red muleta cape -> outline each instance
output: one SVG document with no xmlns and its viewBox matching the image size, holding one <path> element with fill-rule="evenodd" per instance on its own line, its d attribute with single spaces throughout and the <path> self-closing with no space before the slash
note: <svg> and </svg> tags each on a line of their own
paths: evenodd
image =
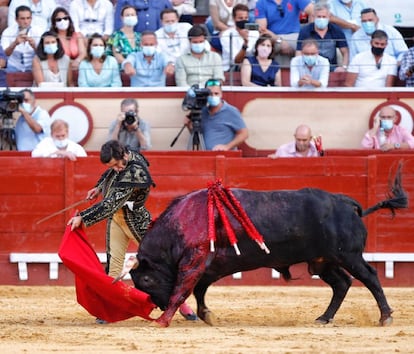
<svg viewBox="0 0 414 354">
<path fill-rule="evenodd" d="M 75 279 L 77 299 L 78 303 L 82 306 L 92 315 L 109 322 L 114 322 L 124 320 L 136 316 L 149 320 L 154 320 L 148 316 L 156 306 L 152 302 L 149 295 L 121 281 L 112 284 L 113 278 L 106 274 L 94 250 L 90 244 L 86 235 L 81 228 L 71 231 L 71 225 L 67 225 L 58 253 L 65 266 L 75 274 Z"/>
</svg>

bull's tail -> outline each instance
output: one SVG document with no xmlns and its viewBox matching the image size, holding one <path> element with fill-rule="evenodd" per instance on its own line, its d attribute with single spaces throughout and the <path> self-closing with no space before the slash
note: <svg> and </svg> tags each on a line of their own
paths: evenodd
<svg viewBox="0 0 414 354">
<path fill-rule="evenodd" d="M 362 211 L 361 216 L 363 217 L 372 213 L 380 209 L 390 209 L 393 218 L 395 215 L 395 210 L 398 209 L 408 208 L 408 198 L 406 193 L 402 186 L 401 179 L 402 181 L 401 171 L 402 167 L 402 163 L 400 161 L 393 181 L 389 177 L 389 192 L 388 199 L 382 201 L 371 207 L 367 209 Z"/>
</svg>

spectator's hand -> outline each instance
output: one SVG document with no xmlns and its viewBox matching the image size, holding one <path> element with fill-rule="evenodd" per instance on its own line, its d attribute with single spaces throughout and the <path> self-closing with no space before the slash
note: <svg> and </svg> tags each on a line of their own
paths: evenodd
<svg viewBox="0 0 414 354">
<path fill-rule="evenodd" d="M 173 75 L 175 71 L 175 67 L 173 63 L 169 63 L 166 67 L 164 71 L 166 75 Z"/>
<path fill-rule="evenodd" d="M 25 34 L 20 34 L 16 37 L 16 41 L 17 45 L 26 42 L 27 38 L 27 35 Z"/>
<path fill-rule="evenodd" d="M 311 76 L 306 74 L 307 75 L 302 76 L 300 80 L 298 81 L 303 85 L 311 85 L 312 83 L 312 78 Z"/>
<path fill-rule="evenodd" d="M 28 42 L 30 46 L 34 49 L 36 49 L 36 44 L 35 40 L 31 37 L 26 36 L 27 38 L 26 37 L 26 42 Z"/>
<path fill-rule="evenodd" d="M 337 66 L 334 71 L 335 72 L 345 72 L 347 71 L 344 67 L 340 66 Z"/>
<path fill-rule="evenodd" d="M 375 133 L 375 135 L 378 131 L 380 127 L 380 119 L 378 115 L 374 118 L 373 124 L 373 128 L 372 128 Z"/>
<path fill-rule="evenodd" d="M 127 63 L 126 65 L 125 63 L 124 70 L 125 74 L 129 75 L 127 76 L 132 76 L 136 75 L 136 72 L 131 63 Z"/>
<path fill-rule="evenodd" d="M 217 144 L 219 145 L 214 146 L 212 150 L 215 151 L 228 151 L 229 149 L 227 145 L 221 144 Z"/>
<path fill-rule="evenodd" d="M 57 156 L 62 157 L 68 158 L 68 159 L 72 161 L 76 161 L 77 159 L 76 155 L 73 152 L 61 150 L 58 150 L 55 152 Z"/>
<path fill-rule="evenodd" d="M 383 151 L 389 151 L 394 149 L 394 147 L 395 149 L 394 144 L 384 143 L 386 144 L 381 145 L 380 149 Z"/>
<path fill-rule="evenodd" d="M 242 38 L 243 38 L 245 46 L 246 45 L 248 44 L 249 34 L 249 30 L 245 29 L 241 29 L 239 33 Z"/>
</svg>

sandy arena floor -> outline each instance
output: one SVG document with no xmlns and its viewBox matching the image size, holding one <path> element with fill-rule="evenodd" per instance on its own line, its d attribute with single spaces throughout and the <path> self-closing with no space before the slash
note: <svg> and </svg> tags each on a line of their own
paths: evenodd
<svg viewBox="0 0 414 354">
<path fill-rule="evenodd" d="M 378 327 L 379 312 L 373 298 L 366 288 L 352 287 L 336 316 L 334 323 L 324 326 L 314 324 L 314 319 L 320 315 L 328 304 L 331 293 L 330 288 L 302 287 L 227 287 L 211 286 L 206 299 L 209 308 L 216 314 L 216 326 L 211 327 L 200 321 L 186 321 L 177 313 L 169 328 L 159 328 L 153 323 L 138 318 L 107 325 L 97 325 L 89 314 L 76 303 L 74 287 L 28 287 L 0 286 L 0 353 L 166 353 L 360 353 L 414 353 L 414 293 L 412 288 L 386 288 L 385 292 L 394 312 L 394 324 L 388 327 Z M 193 307 L 195 302 L 192 296 L 188 301 Z M 160 315 L 159 311 L 154 309 L 153 316 Z"/>
</svg>

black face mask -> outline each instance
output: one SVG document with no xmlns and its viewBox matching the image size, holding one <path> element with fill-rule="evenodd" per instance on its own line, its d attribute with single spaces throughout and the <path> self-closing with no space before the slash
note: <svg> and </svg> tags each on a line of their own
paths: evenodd
<svg viewBox="0 0 414 354">
<path fill-rule="evenodd" d="M 385 48 L 375 47 L 372 46 L 371 49 L 372 54 L 376 56 L 382 56 L 384 52 Z"/>
<path fill-rule="evenodd" d="M 249 22 L 248 20 L 244 20 L 240 21 L 236 21 L 235 23 L 236 27 L 240 29 L 244 29 L 245 28 L 245 24 Z"/>
</svg>

